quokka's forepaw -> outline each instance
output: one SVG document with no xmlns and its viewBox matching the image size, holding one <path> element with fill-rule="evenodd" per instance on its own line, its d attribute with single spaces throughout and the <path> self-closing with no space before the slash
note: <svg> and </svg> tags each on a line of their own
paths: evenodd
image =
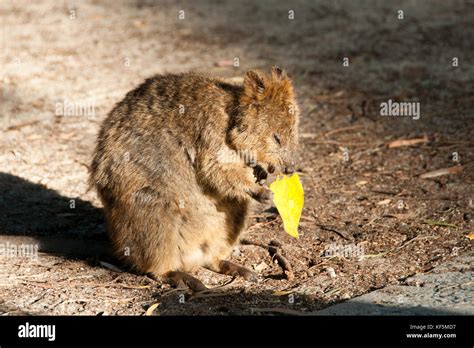
<svg viewBox="0 0 474 348">
<path fill-rule="evenodd" d="M 270 204 L 273 200 L 274 195 L 272 191 L 266 187 L 262 187 L 260 190 L 255 193 L 252 194 L 252 198 L 253 198 L 260 203 L 265 204 Z"/>
</svg>

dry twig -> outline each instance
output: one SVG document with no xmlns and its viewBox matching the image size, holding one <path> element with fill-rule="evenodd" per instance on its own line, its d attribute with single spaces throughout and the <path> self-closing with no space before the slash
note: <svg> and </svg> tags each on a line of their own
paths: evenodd
<svg viewBox="0 0 474 348">
<path fill-rule="evenodd" d="M 429 142 L 429 138 L 425 135 L 425 136 L 421 138 L 409 139 L 400 139 L 393 141 L 388 144 L 388 148 L 394 148 L 410 146 L 421 144 Z"/>
<path fill-rule="evenodd" d="M 254 313 L 264 312 L 265 313 L 279 313 L 283 314 L 301 316 L 306 315 L 306 314 L 300 311 L 284 308 L 250 308 L 251 312 Z"/>
<path fill-rule="evenodd" d="M 277 241 L 271 241 L 269 245 L 263 244 L 264 243 L 255 242 L 245 239 L 241 240 L 241 245 L 253 245 L 261 247 L 267 249 L 273 261 L 275 259 L 283 270 L 284 273 L 287 279 L 290 280 L 294 279 L 294 275 L 291 264 L 289 262 L 279 251 L 278 247 L 280 247 L 281 243 Z"/>
</svg>

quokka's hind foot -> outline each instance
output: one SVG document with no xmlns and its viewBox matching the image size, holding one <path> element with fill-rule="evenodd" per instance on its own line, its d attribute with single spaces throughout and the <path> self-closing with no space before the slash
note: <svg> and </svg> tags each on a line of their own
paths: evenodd
<svg viewBox="0 0 474 348">
<path fill-rule="evenodd" d="M 223 274 L 228 275 L 235 277 L 242 277 L 248 281 L 257 282 L 258 278 L 257 274 L 250 270 L 244 267 L 225 260 L 220 260 L 217 265 L 209 267 L 212 271 Z"/>
<path fill-rule="evenodd" d="M 162 275 L 161 278 L 164 282 L 179 288 L 183 287 L 187 287 L 194 292 L 198 292 L 203 291 L 208 289 L 200 280 L 187 273 L 179 271 L 171 271 Z"/>
</svg>

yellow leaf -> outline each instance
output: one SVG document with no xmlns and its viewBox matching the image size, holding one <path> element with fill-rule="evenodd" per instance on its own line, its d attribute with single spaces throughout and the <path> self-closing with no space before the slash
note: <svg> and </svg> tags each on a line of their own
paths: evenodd
<svg viewBox="0 0 474 348">
<path fill-rule="evenodd" d="M 278 178 L 270 184 L 269 188 L 274 194 L 274 203 L 283 221 L 283 225 L 286 232 L 293 237 L 298 238 L 298 227 L 304 203 L 304 192 L 298 174 L 294 173 L 291 177 L 284 176 L 280 179 Z"/>
</svg>

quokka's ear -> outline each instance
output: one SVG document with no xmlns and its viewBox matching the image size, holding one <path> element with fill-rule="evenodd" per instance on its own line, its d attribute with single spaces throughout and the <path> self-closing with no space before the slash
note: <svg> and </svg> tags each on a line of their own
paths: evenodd
<svg viewBox="0 0 474 348">
<path fill-rule="evenodd" d="M 247 72 L 244 78 L 244 89 L 246 97 L 257 101 L 262 99 L 266 89 L 265 80 L 262 75 L 256 71 L 252 70 Z"/>
<path fill-rule="evenodd" d="M 274 66 L 272 69 L 272 78 L 276 80 L 280 80 L 288 78 L 287 77 L 286 72 L 282 69 L 277 66 Z"/>
</svg>

